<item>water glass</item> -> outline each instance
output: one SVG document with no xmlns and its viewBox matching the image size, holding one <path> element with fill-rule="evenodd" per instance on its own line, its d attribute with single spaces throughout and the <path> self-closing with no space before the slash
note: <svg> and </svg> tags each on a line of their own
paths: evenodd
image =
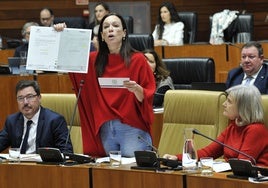
<svg viewBox="0 0 268 188">
<path fill-rule="evenodd" d="M 119 167 L 121 163 L 121 151 L 111 151 L 109 152 L 110 162 L 110 166 L 113 167 Z"/>
<path fill-rule="evenodd" d="M 201 175 L 205 176 L 209 176 L 213 175 L 213 158 L 211 157 L 202 157 L 204 158 L 200 158 L 201 171 Z"/>
<path fill-rule="evenodd" d="M 9 161 L 15 163 L 19 163 L 20 161 L 20 148 L 9 148 L 9 159 L 10 157 Z"/>
</svg>

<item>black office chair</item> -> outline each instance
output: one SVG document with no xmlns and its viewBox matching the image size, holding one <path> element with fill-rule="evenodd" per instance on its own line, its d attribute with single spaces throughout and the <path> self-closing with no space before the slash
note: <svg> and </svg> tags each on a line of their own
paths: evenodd
<svg viewBox="0 0 268 188">
<path fill-rule="evenodd" d="M 146 49 L 153 49 L 154 47 L 154 40 L 152 34 L 129 34 L 129 40 L 131 44 L 131 46 L 135 49 L 139 51 L 144 51 Z"/>
<path fill-rule="evenodd" d="M 238 16 L 236 27 L 236 34 L 233 38 L 233 43 L 245 43 L 253 40 L 253 34 L 254 20 L 254 16 L 251 14 L 242 14 Z"/>
<path fill-rule="evenodd" d="M 170 75 L 173 81 L 173 82 L 175 89 L 190 89 L 192 88 L 191 84 L 195 82 L 215 82 L 215 64 L 213 59 L 212 58 L 200 57 L 187 57 L 183 58 L 165 58 L 161 60 L 166 64 L 167 69 L 170 71 Z"/>
<path fill-rule="evenodd" d="M 85 18 L 81 17 L 55 17 L 54 19 L 54 23 L 57 24 L 57 23 L 61 23 L 65 22 L 68 28 L 78 28 L 83 29 L 87 28 L 87 23 Z"/>
<path fill-rule="evenodd" d="M 124 20 L 126 23 L 127 29 L 129 34 L 133 33 L 133 24 L 134 26 L 133 17 L 131 16 L 123 16 Z"/>
<path fill-rule="evenodd" d="M 182 22 L 183 22 L 185 27 L 184 30 L 184 43 L 187 44 L 187 43 L 190 44 L 194 43 L 196 41 L 197 27 L 197 18 L 198 18 L 196 13 L 194 12 L 178 12 L 179 17 Z"/>
<path fill-rule="evenodd" d="M 239 14 L 235 20 L 228 26 L 228 28 L 224 30 L 224 38 L 225 42 L 238 43 L 246 43 L 253 40 L 254 20 L 254 16 L 251 14 Z M 209 17 L 210 23 L 210 30 L 212 26 L 212 16 Z"/>
</svg>

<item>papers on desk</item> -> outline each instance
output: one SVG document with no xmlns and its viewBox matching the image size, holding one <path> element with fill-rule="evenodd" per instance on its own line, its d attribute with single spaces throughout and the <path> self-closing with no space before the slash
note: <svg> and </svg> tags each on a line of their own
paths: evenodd
<svg viewBox="0 0 268 188">
<path fill-rule="evenodd" d="M 35 154 L 21 154 L 20 157 L 20 161 L 23 162 L 41 162 L 42 160 L 40 156 L 41 155 Z M 6 158 L 8 160 L 12 160 L 9 156 L 9 154 L 0 154 L 0 156 Z"/>
<path fill-rule="evenodd" d="M 121 164 L 131 164 L 136 162 L 135 157 L 130 158 L 122 157 L 121 160 Z M 102 157 L 104 158 L 100 158 L 96 159 L 96 163 L 109 163 L 110 162 L 110 158 L 108 157 Z"/>
<path fill-rule="evenodd" d="M 219 161 L 214 161 L 213 166 L 213 170 L 216 172 L 222 172 L 231 170 L 231 168 L 229 164 L 230 163 Z"/>
<path fill-rule="evenodd" d="M 52 27 L 46 27 L 32 26 L 31 29 L 31 37 L 30 37 L 28 53 L 26 67 L 27 70 L 40 70 L 47 71 L 66 72 L 70 72 L 87 73 L 88 67 L 88 62 L 90 49 L 91 37 L 92 30 L 84 29 L 80 29 L 66 28 L 62 31 L 58 32 Z"/>
</svg>

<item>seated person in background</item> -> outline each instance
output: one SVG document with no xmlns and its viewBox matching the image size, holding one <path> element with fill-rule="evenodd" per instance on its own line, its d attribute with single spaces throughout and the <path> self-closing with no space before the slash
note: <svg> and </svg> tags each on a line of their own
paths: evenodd
<svg viewBox="0 0 268 188">
<path fill-rule="evenodd" d="M 110 8 L 109 8 L 108 4 L 107 4 L 104 2 L 100 2 L 96 3 L 94 10 L 94 21 L 89 24 L 89 29 L 92 29 L 93 30 L 96 25 L 99 25 L 103 17 L 109 13 L 110 12 Z"/>
<path fill-rule="evenodd" d="M 154 95 L 153 104 L 154 107 L 161 107 L 163 106 L 164 96 L 167 90 L 172 89 L 174 89 L 173 82 L 170 76 L 169 75 L 169 71 L 167 70 L 165 65 L 161 60 L 158 55 L 155 51 L 151 49 L 146 49 L 148 50 L 143 51 L 148 63 L 153 71 L 156 83 L 156 91 Z"/>
<path fill-rule="evenodd" d="M 92 43 L 91 47 L 94 47 L 89 51 L 93 51 L 98 50 L 99 46 L 98 37 L 99 25 L 96 25 L 93 29 L 92 35 L 93 33 Z"/>
<path fill-rule="evenodd" d="M 229 71 L 226 83 L 226 87 L 228 88 L 239 84 L 247 84 L 252 85 L 254 84 L 259 90 L 261 94 L 268 94 L 268 69 L 267 64 L 263 63 L 264 61 L 263 49 L 260 43 L 256 42 L 251 42 L 247 43 L 242 47 L 241 54 L 241 60 L 240 67 L 232 69 L 233 70 Z"/>
<path fill-rule="evenodd" d="M 54 23 L 53 24 L 54 20 L 54 14 L 52 10 L 53 9 L 51 9 L 47 7 L 43 8 L 40 12 L 40 20 L 41 26 L 52 27 Z"/>
<path fill-rule="evenodd" d="M 230 123 L 227 127 L 217 138 L 218 141 L 223 143 L 251 156 L 256 160 L 252 162 L 252 159 L 245 156 L 227 148 L 215 142 L 213 142 L 204 148 L 197 151 L 198 158 L 205 157 L 212 157 L 215 159 L 221 157 L 223 154 L 223 158 L 227 161 L 231 158 L 234 158 L 250 160 L 252 163 L 261 166 L 268 166 L 268 131 L 264 124 L 264 114 L 262 104 L 262 100 L 261 95 L 259 91 L 255 86 L 251 85 L 247 86 L 241 85 L 237 85 L 226 90 L 228 95 L 226 100 L 223 104 L 224 110 L 223 115 L 227 117 L 230 121 Z M 174 155 L 166 154 L 162 157 L 177 160 L 182 160 L 182 154 Z"/>
<path fill-rule="evenodd" d="M 14 56 L 14 57 L 18 57 L 22 56 L 19 54 L 22 52 L 26 52 L 26 53 L 28 52 L 28 48 L 29 42 L 30 32 L 31 26 L 38 26 L 38 23 L 34 22 L 29 22 L 25 23 L 22 29 L 21 33 L 23 37 L 22 42 L 23 40 L 23 44 L 19 46 L 15 49 Z"/>
<path fill-rule="evenodd" d="M 183 45 L 184 29 L 184 23 L 180 22 L 178 14 L 175 7 L 173 3 L 169 2 L 165 2 L 159 7 L 158 23 L 155 27 L 155 30 L 153 31 L 154 43 L 155 46 L 164 45 Z"/>
<path fill-rule="evenodd" d="M 93 51 L 98 50 L 99 47 L 98 42 L 98 35 L 99 25 L 103 17 L 109 13 L 110 11 L 109 5 L 104 2 L 97 2 L 94 9 L 94 21 L 89 24 L 89 29 L 92 29 L 92 41 L 91 50 L 89 51 Z"/>
<path fill-rule="evenodd" d="M 22 80 L 17 83 L 16 88 L 16 94 L 18 105 L 19 112 L 9 115 L 6 120 L 3 130 L 0 131 L 0 150 L 1 152 L 9 147 L 17 148 L 21 148 L 21 153 L 37 153 L 39 147 L 52 147 L 57 148 L 64 152 L 73 153 L 73 148 L 71 142 L 69 138 L 67 145 L 66 142 L 68 135 L 68 131 L 67 124 L 63 116 L 41 106 L 41 99 L 40 90 L 39 86 L 37 82 L 32 80 Z"/>
</svg>

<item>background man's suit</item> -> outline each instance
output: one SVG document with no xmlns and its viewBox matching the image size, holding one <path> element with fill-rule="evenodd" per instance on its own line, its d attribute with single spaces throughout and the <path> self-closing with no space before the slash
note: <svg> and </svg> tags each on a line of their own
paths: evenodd
<svg viewBox="0 0 268 188">
<path fill-rule="evenodd" d="M 70 138 L 66 146 L 66 143 L 65 145 L 68 134 L 67 124 L 63 116 L 50 110 L 46 108 L 40 107 L 40 113 L 38 121 L 36 137 L 36 153 L 38 153 L 38 147 L 52 147 L 60 149 L 62 153 L 63 152 L 73 153 L 73 149 Z M 0 151 L 2 151 L 9 147 L 9 146 L 19 148 L 22 140 L 23 132 L 24 119 L 22 113 L 18 112 L 8 116 L 6 120 L 5 125 L 3 129 L 0 133 Z"/>
<path fill-rule="evenodd" d="M 267 64 L 264 63 L 262 68 L 259 73 L 256 79 L 255 80 L 254 84 L 259 90 L 261 94 L 268 94 L 268 69 Z M 226 87 L 229 88 L 233 86 L 238 85 L 242 83 L 244 77 L 244 73 L 242 68 L 240 67 L 238 68 L 232 69 L 228 74 L 227 80 L 226 83 Z"/>
</svg>

